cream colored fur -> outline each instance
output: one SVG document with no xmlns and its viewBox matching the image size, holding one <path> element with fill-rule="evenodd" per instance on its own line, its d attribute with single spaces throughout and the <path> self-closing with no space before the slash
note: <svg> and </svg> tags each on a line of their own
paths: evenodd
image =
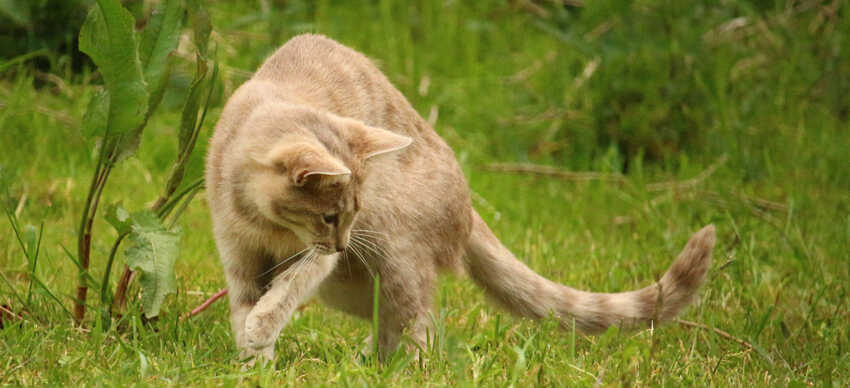
<svg viewBox="0 0 850 388">
<path fill-rule="evenodd" d="M 660 282 L 637 291 L 609 294 L 580 291 L 547 280 L 529 269 L 501 244 L 470 204 L 468 186 L 452 151 L 366 57 L 327 38 L 315 35 L 301 35 L 290 40 L 267 60 L 254 76 L 234 93 L 225 106 L 211 142 L 207 159 L 206 180 L 215 236 L 230 291 L 231 322 L 237 345 L 248 356 L 272 358 L 275 340 L 299 304 L 317 292 L 330 305 L 359 317 L 372 315 L 372 274 L 380 274 L 380 329 L 378 341 L 382 354 L 396 349 L 404 332 L 420 345 L 425 344 L 431 322 L 432 296 L 438 271 L 466 268 L 472 278 L 505 308 L 523 317 L 538 318 L 553 314 L 568 328 L 574 320 L 579 330 L 594 334 L 613 324 L 631 327 L 670 319 L 687 306 L 696 293 L 710 264 L 714 238 L 714 226 L 707 226 L 694 235 Z"/>
</svg>

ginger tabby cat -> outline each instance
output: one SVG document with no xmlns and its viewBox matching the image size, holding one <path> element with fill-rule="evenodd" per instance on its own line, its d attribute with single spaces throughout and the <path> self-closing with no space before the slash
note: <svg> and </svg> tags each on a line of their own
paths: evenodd
<svg viewBox="0 0 850 388">
<path fill-rule="evenodd" d="M 605 294 L 581 291 L 549 281 L 532 271 L 503 246 L 471 206 L 468 185 L 451 149 L 365 56 L 318 34 L 294 37 L 272 55 L 228 100 L 212 137 L 206 164 L 207 191 L 216 240 L 229 289 L 232 330 L 243 355 L 273 359 L 274 342 L 298 305 L 316 293 L 331 306 L 359 317 L 372 317 L 373 273 L 380 273 L 379 328 L 378 346 L 382 355 L 395 350 L 405 332 L 419 345 L 425 345 L 431 322 L 432 296 L 439 271 L 465 269 L 490 297 L 510 311 L 523 317 L 540 318 L 553 314 L 565 328 L 575 324 L 582 333 L 597 333 L 612 325 L 632 327 L 671 319 L 692 301 L 710 266 L 715 233 L 711 224 L 695 234 L 659 282 L 637 291 Z"/>
</svg>

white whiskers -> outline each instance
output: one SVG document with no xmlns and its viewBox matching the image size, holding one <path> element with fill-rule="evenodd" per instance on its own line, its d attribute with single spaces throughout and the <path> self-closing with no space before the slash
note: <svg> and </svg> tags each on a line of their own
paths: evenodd
<svg viewBox="0 0 850 388">
<path fill-rule="evenodd" d="M 303 258 L 287 269 L 277 277 L 290 277 L 290 279 L 294 279 L 303 269 L 309 267 L 318 256 L 317 252 L 315 247 L 310 247 L 309 250 Z"/>
<path fill-rule="evenodd" d="M 257 276 L 257 278 L 259 278 L 268 274 L 272 272 L 279 267 L 284 264 L 313 248 L 309 247 L 307 247 L 276 264 L 267 270 Z"/>
<path fill-rule="evenodd" d="M 386 246 L 389 241 L 389 236 L 385 233 L 364 229 L 352 229 L 350 237 L 350 247 L 356 247 L 356 251 L 359 252 L 359 257 L 371 274 L 373 270 L 367 265 L 363 256 L 368 254 L 376 259 L 378 265 L 387 268 L 391 268 L 398 269 L 398 262 L 394 261 L 392 256 Z M 389 289 L 381 293 L 395 302 L 395 295 Z"/>
<path fill-rule="evenodd" d="M 363 246 L 361 241 L 357 239 L 355 235 L 353 230 L 350 239 L 348 248 L 344 252 L 345 255 L 352 254 L 361 262 L 369 273 L 369 274 L 374 280 L 375 276 L 373 271 L 366 260 L 364 256 Z"/>
</svg>

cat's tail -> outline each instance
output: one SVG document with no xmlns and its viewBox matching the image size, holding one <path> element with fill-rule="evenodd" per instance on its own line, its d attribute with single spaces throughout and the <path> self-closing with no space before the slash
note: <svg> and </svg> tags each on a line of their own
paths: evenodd
<svg viewBox="0 0 850 388">
<path fill-rule="evenodd" d="M 484 288 L 489 296 L 510 311 L 521 316 L 537 319 L 552 315 L 561 321 L 561 326 L 569 328 L 574 321 L 577 329 L 588 334 L 601 332 L 611 325 L 626 327 L 648 326 L 653 320 L 656 325 L 673 318 L 692 301 L 704 279 L 711 262 L 711 255 L 715 240 L 715 229 L 713 225 L 708 225 L 693 235 L 683 250 L 664 275 L 657 283 L 638 290 L 618 293 L 595 293 L 578 290 L 547 280 L 530 269 L 516 258 L 496 237 L 477 213 L 473 212 L 474 224 L 466 250 L 466 264 L 471 277 Z"/>
</svg>

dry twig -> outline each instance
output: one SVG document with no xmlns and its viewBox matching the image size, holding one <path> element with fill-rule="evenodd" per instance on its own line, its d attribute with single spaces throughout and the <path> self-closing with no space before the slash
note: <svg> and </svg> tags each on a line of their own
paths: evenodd
<svg viewBox="0 0 850 388">
<path fill-rule="evenodd" d="M 41 105 L 33 104 L 28 108 L 32 111 L 45 115 L 54 119 L 66 125 L 74 127 L 79 126 L 79 123 L 72 117 L 66 113 L 61 111 L 54 110 Z M 0 108 L 6 108 L 9 106 L 4 102 L 0 101 Z"/>
<path fill-rule="evenodd" d="M 670 189 L 675 190 L 680 190 L 692 188 L 696 186 L 709 177 L 721 166 L 726 163 L 728 159 L 727 155 L 724 154 L 714 163 L 695 177 L 693 178 L 681 181 L 671 181 L 655 183 L 647 185 L 646 187 L 648 191 L 661 191 Z"/>
<path fill-rule="evenodd" d="M 685 320 L 681 319 L 676 319 L 675 321 L 680 324 L 684 326 L 698 328 L 712 331 L 716 334 L 722 337 L 732 341 L 736 342 L 740 345 L 748 349 L 752 349 L 753 345 L 748 342 L 744 340 L 734 336 L 727 332 L 717 328 L 713 328 L 703 324 L 695 322 Z"/>
<path fill-rule="evenodd" d="M 485 165 L 484 169 L 490 171 L 514 173 L 522 173 L 549 176 L 567 180 L 584 181 L 591 181 L 595 180 L 621 182 L 625 182 L 625 177 L 617 173 L 583 172 L 568 171 L 549 166 L 530 164 L 496 163 Z"/>
<path fill-rule="evenodd" d="M 17 319 L 15 320 L 23 321 L 24 319 L 22 314 L 17 312 L 13 311 L 9 305 L 0 305 L 0 329 L 4 328 L 4 321 L 11 323 L 12 319 Z"/>
<path fill-rule="evenodd" d="M 180 317 L 181 322 L 198 314 L 202 312 L 212 304 L 222 297 L 228 294 L 227 288 L 223 288 L 216 293 L 194 309 L 191 312 L 187 313 Z"/>
<path fill-rule="evenodd" d="M 484 166 L 484 169 L 489 171 L 540 175 L 554 177 L 561 179 L 579 181 L 590 181 L 594 180 L 620 182 L 626 181 L 626 177 L 618 173 L 583 172 L 570 171 L 551 166 L 522 163 L 492 163 Z M 723 155 L 714 163 L 705 170 L 693 178 L 681 181 L 670 181 L 653 183 L 646 186 L 648 191 L 679 190 L 690 189 L 698 185 L 713 174 L 717 169 L 725 163 L 728 159 L 727 155 Z"/>
</svg>

